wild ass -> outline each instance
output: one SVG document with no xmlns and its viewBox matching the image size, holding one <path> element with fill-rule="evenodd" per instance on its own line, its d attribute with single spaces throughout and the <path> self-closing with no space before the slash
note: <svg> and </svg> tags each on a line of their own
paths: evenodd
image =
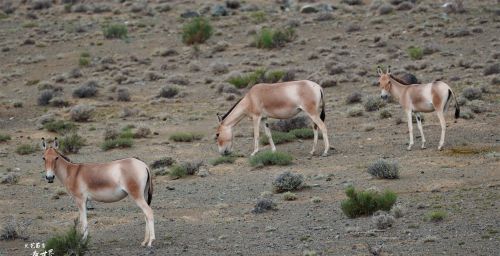
<svg viewBox="0 0 500 256">
<path fill-rule="evenodd" d="M 287 119 L 292 118 L 303 110 L 311 119 L 313 123 L 314 140 L 312 149 L 309 154 L 314 154 L 318 139 L 318 127 L 322 132 L 323 138 L 325 145 L 323 156 L 327 156 L 329 148 L 329 144 L 325 122 L 325 107 L 324 94 L 321 86 L 311 81 L 305 80 L 300 81 L 295 81 L 271 84 L 258 84 L 253 86 L 244 97 L 237 102 L 226 114 L 222 116 L 218 115 L 219 121 L 219 125 L 217 129 L 216 136 L 219 152 L 224 155 L 230 153 L 232 146 L 233 135 L 232 128 L 237 124 L 246 116 L 252 118 L 254 131 L 254 150 L 252 156 L 256 154 L 259 150 L 259 131 L 261 119 L 264 119 L 265 127 L 265 133 L 268 138 L 273 152 L 276 150 L 266 118 Z M 318 111 L 321 106 L 321 112 Z"/>
<path fill-rule="evenodd" d="M 398 99 L 407 116 L 410 141 L 407 149 L 410 151 L 414 143 L 413 138 L 412 112 L 416 112 L 417 125 L 422 138 L 422 144 L 421 148 L 425 150 L 425 137 L 423 131 L 420 114 L 419 112 L 436 112 L 440 122 L 441 128 L 441 135 L 438 150 L 442 149 L 444 143 L 446 124 L 444 117 L 444 113 L 447 109 L 449 101 L 452 97 L 455 102 L 455 118 L 459 118 L 460 110 L 454 93 L 446 83 L 440 81 L 436 81 L 425 84 L 416 84 L 410 85 L 393 76 L 390 71 L 390 65 L 385 74 L 378 66 L 377 71 L 379 75 L 379 87 L 382 89 L 381 94 L 382 99 L 387 99 L 390 94 Z"/>
<path fill-rule="evenodd" d="M 147 245 L 150 246 L 155 238 L 153 212 L 149 205 L 151 204 L 153 190 L 151 176 L 148 166 L 143 162 L 134 158 L 128 158 L 105 163 L 73 163 L 66 157 L 61 154 L 57 151 L 58 145 L 57 137 L 54 141 L 52 146 L 48 146 L 42 137 L 42 146 L 44 150 L 43 159 L 45 163 L 46 174 L 45 177 L 48 183 L 53 183 L 55 176 L 61 181 L 78 206 L 80 217 L 80 223 L 85 240 L 88 234 L 86 199 L 102 202 L 116 202 L 130 195 L 137 205 L 141 208 L 145 215 L 146 224 L 145 231 L 145 238 L 141 246 Z"/>
</svg>

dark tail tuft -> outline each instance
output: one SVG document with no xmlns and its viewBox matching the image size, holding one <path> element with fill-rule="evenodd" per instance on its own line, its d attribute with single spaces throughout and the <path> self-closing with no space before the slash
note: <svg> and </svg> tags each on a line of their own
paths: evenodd
<svg viewBox="0 0 500 256">
<path fill-rule="evenodd" d="M 455 113 L 455 119 L 458 119 L 460 116 L 460 109 L 457 103 Z"/>
<path fill-rule="evenodd" d="M 455 102 L 455 119 L 458 119 L 460 116 L 460 107 L 457 100 L 455 95 L 453 91 L 450 88 L 449 90 L 449 94 L 450 96 L 448 97 L 452 96 Z"/>
<path fill-rule="evenodd" d="M 147 201 L 148 205 L 150 205 L 153 197 L 153 188 L 152 179 L 149 168 L 147 168 L 148 176 L 148 196 Z"/>
<path fill-rule="evenodd" d="M 325 102 L 323 92 L 321 89 L 321 96 L 322 106 L 322 110 L 320 116 L 321 120 L 324 121 L 326 117 L 325 110 Z"/>
</svg>

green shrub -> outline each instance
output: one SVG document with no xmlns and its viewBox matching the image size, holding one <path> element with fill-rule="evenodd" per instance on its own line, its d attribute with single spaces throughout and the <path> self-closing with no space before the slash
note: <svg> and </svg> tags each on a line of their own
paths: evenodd
<svg viewBox="0 0 500 256">
<path fill-rule="evenodd" d="M 102 143 L 101 148 L 101 149 L 105 151 L 116 148 L 127 148 L 132 147 L 133 143 L 133 140 L 130 138 L 118 138 L 114 139 L 106 140 Z"/>
<path fill-rule="evenodd" d="M 395 162 L 389 162 L 382 159 L 378 159 L 375 163 L 368 167 L 368 173 L 378 178 L 392 179 L 396 179 L 399 178 L 399 167 L 397 163 Z"/>
<path fill-rule="evenodd" d="M 385 102 L 379 97 L 373 96 L 369 97 L 368 98 L 364 104 L 365 110 L 369 112 L 378 110 L 383 107 L 385 106 Z"/>
<path fill-rule="evenodd" d="M 4 142 L 10 140 L 11 140 L 11 136 L 7 134 L 0 134 L 0 142 Z"/>
<path fill-rule="evenodd" d="M 188 175 L 187 170 L 187 168 L 183 165 L 173 165 L 170 169 L 168 175 L 169 173 L 169 176 L 175 179 L 181 178 L 186 176 Z"/>
<path fill-rule="evenodd" d="M 90 65 L 90 58 L 84 57 L 80 57 L 79 60 L 79 66 L 82 67 L 86 67 Z"/>
<path fill-rule="evenodd" d="M 427 221 L 438 222 L 443 220 L 447 217 L 447 213 L 445 211 L 441 210 L 435 210 L 437 211 L 432 211 L 426 214 L 425 220 Z"/>
<path fill-rule="evenodd" d="M 0 20 L 8 18 L 9 16 L 2 11 L 0 11 Z"/>
<path fill-rule="evenodd" d="M 379 114 L 381 119 L 384 119 L 392 117 L 392 115 L 389 110 L 383 109 L 385 110 L 381 110 Z"/>
<path fill-rule="evenodd" d="M 290 133 L 281 132 L 277 131 L 273 131 L 272 134 L 272 138 L 274 142 L 276 145 L 294 141 L 296 138 L 294 134 Z M 269 143 L 268 137 L 266 135 L 262 135 L 264 136 L 261 136 L 260 141 L 261 145 L 268 145 Z"/>
<path fill-rule="evenodd" d="M 170 135 L 170 140 L 172 140 L 176 142 L 191 142 L 197 140 L 201 140 L 203 136 L 201 134 L 197 134 L 189 132 L 177 132 Z"/>
<path fill-rule="evenodd" d="M 302 128 L 298 129 L 294 129 L 289 132 L 289 133 L 294 135 L 296 138 L 301 139 L 310 139 L 314 138 L 314 132 L 312 129 L 308 128 Z M 321 133 L 317 136 L 321 137 Z"/>
<path fill-rule="evenodd" d="M 313 203 L 317 203 L 316 204 L 321 202 L 322 201 L 321 197 L 315 196 L 311 198 L 311 202 Z"/>
<path fill-rule="evenodd" d="M 126 139 L 130 139 L 134 138 L 134 132 L 132 131 L 132 127 L 124 127 L 120 133 L 118 137 L 119 138 Z"/>
<path fill-rule="evenodd" d="M 275 83 L 279 81 L 284 77 L 285 73 L 284 71 L 278 70 L 273 70 L 275 71 L 270 71 L 266 72 L 265 77 L 265 82 L 268 83 Z"/>
<path fill-rule="evenodd" d="M 289 165 L 292 163 L 293 157 L 287 153 L 279 152 L 266 151 L 262 151 L 251 157 L 249 161 L 250 161 L 251 166 L 257 166 L 278 165 Z"/>
<path fill-rule="evenodd" d="M 210 164 L 214 166 L 221 164 L 230 163 L 228 164 L 234 163 L 237 158 L 234 156 L 230 155 L 228 156 L 221 156 L 210 161 Z"/>
<path fill-rule="evenodd" d="M 16 153 L 20 155 L 24 155 L 31 154 L 35 152 L 36 152 L 37 148 L 36 147 L 29 144 L 22 144 L 16 148 Z"/>
<path fill-rule="evenodd" d="M 272 184 L 273 186 L 273 191 L 276 193 L 280 193 L 288 191 L 292 191 L 299 190 L 303 185 L 304 181 L 304 177 L 300 174 L 295 174 L 288 171 L 287 171 L 283 173 L 282 173 L 276 177 Z"/>
<path fill-rule="evenodd" d="M 409 55 L 412 60 L 418 60 L 422 59 L 423 55 L 423 49 L 419 47 L 411 46 L 407 49 L 408 56 Z"/>
<path fill-rule="evenodd" d="M 237 88 L 244 88 L 250 86 L 252 86 L 258 83 L 262 83 L 265 79 L 266 70 L 262 69 L 257 69 L 256 71 L 246 74 L 239 76 L 229 78 L 228 81 L 229 83 L 234 85 Z"/>
<path fill-rule="evenodd" d="M 211 37 L 213 33 L 213 28 L 208 20 L 204 18 L 200 17 L 196 17 L 188 23 L 183 26 L 182 41 L 187 45 L 191 45 L 201 43 L 203 43 Z"/>
<path fill-rule="evenodd" d="M 263 11 L 257 11 L 250 13 L 250 18 L 251 18 L 253 22 L 257 23 L 261 23 L 267 20 L 266 13 Z"/>
<path fill-rule="evenodd" d="M 256 34 L 254 43 L 257 48 L 265 48 L 270 49 L 274 48 L 283 47 L 287 43 L 292 41 L 296 38 L 296 34 L 294 28 L 284 28 L 275 30 L 267 28 L 263 28 L 261 31 Z"/>
<path fill-rule="evenodd" d="M 103 27 L 103 33 L 106 39 L 124 39 L 128 38 L 128 30 L 126 25 L 122 24 L 110 24 Z"/>
<path fill-rule="evenodd" d="M 60 145 L 59 147 L 62 152 L 67 154 L 68 153 L 78 153 L 79 149 L 85 145 L 85 139 L 77 134 L 76 133 L 72 133 L 72 134 L 64 136 L 64 137 L 60 139 L 59 143 Z"/>
<path fill-rule="evenodd" d="M 55 256 L 60 256 L 71 255 L 80 256 L 84 255 L 88 252 L 88 248 L 90 237 L 87 237 L 87 239 L 83 239 L 83 235 L 77 229 L 77 224 L 75 221 L 75 225 L 70 228 L 66 233 L 58 235 L 49 239 L 45 244 L 46 245 L 45 249 L 48 250 L 52 249 Z"/>
<path fill-rule="evenodd" d="M 56 121 L 51 121 L 44 124 L 43 126 L 47 131 L 51 132 L 55 132 L 59 134 L 63 134 L 74 131 L 77 129 L 77 125 L 71 122 L 66 122 L 62 120 L 54 120 Z"/>
<path fill-rule="evenodd" d="M 379 193 L 374 191 L 356 191 L 354 187 L 350 185 L 345 192 L 348 197 L 348 199 L 342 201 L 341 204 L 342 211 L 350 218 L 370 215 L 379 210 L 389 211 L 396 201 L 397 200 L 397 196 L 394 192 L 387 190 L 383 193 Z"/>
<path fill-rule="evenodd" d="M 288 201 L 293 201 L 297 199 L 297 195 L 294 193 L 289 191 L 284 193 L 283 194 L 282 196 L 283 200 Z"/>
</svg>

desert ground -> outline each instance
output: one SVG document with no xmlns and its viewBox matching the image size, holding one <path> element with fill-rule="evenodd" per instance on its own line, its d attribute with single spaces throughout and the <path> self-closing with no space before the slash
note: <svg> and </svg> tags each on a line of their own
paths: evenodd
<svg viewBox="0 0 500 256">
<path fill-rule="evenodd" d="M 197 174 L 177 179 L 165 174 L 169 167 L 152 169 L 154 188 L 152 206 L 155 216 L 156 239 L 153 248 L 140 247 L 144 233 L 144 215 L 130 198 L 110 204 L 93 202 L 95 209 L 89 211 L 90 242 L 88 255 L 498 255 L 500 246 L 500 134 L 498 109 L 500 105 L 500 4 L 495 0 L 464 1 L 463 9 L 454 6 L 442 7 L 446 1 L 419 0 L 307 1 L 188 1 L 44 1 L 4 1 L 0 5 L 0 133 L 11 138 L 0 143 L 0 217 L 2 225 L 14 221 L 19 228 L 18 239 L 0 241 L 0 255 L 32 255 L 34 249 L 24 248 L 25 243 L 42 242 L 72 226 L 79 210 L 59 180 L 49 185 L 44 178 L 43 151 L 38 148 L 41 138 L 64 137 L 64 133 L 49 132 L 43 124 L 51 120 L 63 120 L 77 124 L 76 133 L 86 140 L 79 152 L 67 155 L 74 162 L 104 162 L 127 157 L 137 157 L 149 164 L 169 156 L 177 162 L 203 162 Z M 246 119 L 235 127 L 234 151 L 241 156 L 234 162 L 214 166 L 209 162 L 219 156 L 214 138 L 218 113 L 224 113 L 251 88 L 236 89 L 228 79 L 257 69 L 278 70 L 291 75 L 296 80 L 309 79 L 325 87 L 326 123 L 332 148 L 328 157 L 320 157 L 323 141 L 319 141 L 316 156 L 308 155 L 313 140 L 305 139 L 277 145 L 277 150 L 294 156 L 292 165 L 255 168 L 248 163 L 253 147 L 252 122 Z M 434 113 L 423 114 L 427 149 L 420 149 L 419 131 L 414 123 L 415 146 L 407 152 L 408 132 L 405 115 L 395 99 L 374 111 L 365 110 L 366 102 L 379 96 L 377 65 L 390 66 L 396 76 L 411 73 L 421 82 L 444 81 L 454 90 L 461 106 L 461 118 L 453 119 L 454 101 L 445 115 L 447 125 L 445 145 L 442 151 L 437 150 L 440 133 L 439 121 Z M 344 191 L 350 184 L 358 189 L 391 190 L 398 194 L 397 204 L 403 212 L 388 229 L 378 229 L 370 216 L 350 219 L 342 212 L 340 204 L 346 197 Z M 215 32 L 206 42 L 193 46 L 182 43 L 182 28 L 191 18 L 184 18 L 188 10 L 208 18 Z M 263 28 L 294 27 L 296 38 L 275 49 L 258 49 L 253 43 L 256 33 Z M 133 139 L 132 148 L 101 149 L 106 130 L 119 130 L 130 125 L 152 131 L 144 137 Z M 285 171 L 303 175 L 308 188 L 296 191 L 297 201 L 284 201 L 281 194 L 273 193 L 272 180 Z M 366 169 L 379 158 L 398 162 L 400 179 L 376 179 Z M 128 31 L 126 39 L 108 39 L 102 33 L 106 24 L 125 24 Z M 251 211 L 260 197 L 268 197 L 276 203 L 276 210 L 257 214 Z M 87 121 L 72 121 L 72 109 L 82 105 L 90 106 L 91 114 Z M 188 142 L 174 142 L 169 136 L 180 131 L 201 134 L 201 139 Z M 81 98 L 74 95 L 75 89 L 90 82 L 96 86 L 97 94 Z M 427 214 L 437 210 L 444 211 L 447 217 L 437 222 L 426 220 Z M 157 97 L 163 87 L 176 88 L 179 92 L 171 98 Z M 36 145 L 36 152 L 21 155 L 15 151 L 22 144 Z M 49 90 L 56 100 L 40 105 L 41 94 Z M 413 46 L 423 50 L 421 56 L 411 57 L 408 49 Z M 124 90 L 130 93 L 130 101 L 119 101 L 119 92 Z M 361 97 L 360 102 L 345 102 L 357 91 Z M 311 5 L 312 11 L 301 11 L 305 5 Z"/>
</svg>

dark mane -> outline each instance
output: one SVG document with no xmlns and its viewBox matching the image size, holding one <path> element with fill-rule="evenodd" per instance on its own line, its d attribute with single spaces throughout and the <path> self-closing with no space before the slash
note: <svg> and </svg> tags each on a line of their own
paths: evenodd
<svg viewBox="0 0 500 256">
<path fill-rule="evenodd" d="M 406 85 L 412 85 L 396 77 L 391 74 L 389 75 L 390 77 L 391 78 L 401 84 Z"/>
<path fill-rule="evenodd" d="M 224 120 L 232 111 L 240 102 L 243 98 L 240 99 L 231 107 L 227 113 L 223 115 L 221 121 L 225 121 Z"/>
<path fill-rule="evenodd" d="M 56 151 L 58 154 L 60 156 L 67 161 L 71 163 L 72 163 L 70 159 L 66 156 L 62 154 L 58 151 L 56 149 Z"/>
</svg>

